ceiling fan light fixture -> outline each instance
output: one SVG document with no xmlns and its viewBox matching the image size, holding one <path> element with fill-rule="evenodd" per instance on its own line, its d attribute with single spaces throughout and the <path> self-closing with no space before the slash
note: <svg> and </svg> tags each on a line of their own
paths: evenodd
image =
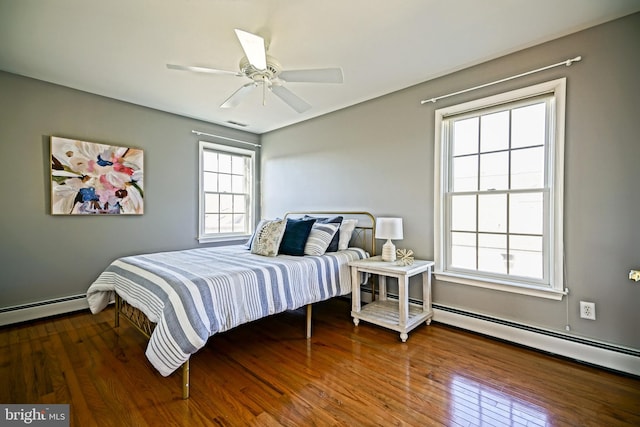
<svg viewBox="0 0 640 427">
<path fill-rule="evenodd" d="M 265 77 L 270 81 L 275 79 L 282 70 L 280 63 L 274 58 L 268 55 L 266 57 L 266 65 L 264 69 L 257 69 L 245 55 L 240 61 L 239 66 L 241 74 L 255 81 L 262 81 Z"/>
</svg>

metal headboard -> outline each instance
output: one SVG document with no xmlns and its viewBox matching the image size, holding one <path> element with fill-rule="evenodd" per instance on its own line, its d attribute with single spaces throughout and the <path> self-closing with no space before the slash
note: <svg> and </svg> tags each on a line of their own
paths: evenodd
<svg viewBox="0 0 640 427">
<path fill-rule="evenodd" d="M 284 218 L 293 217 L 295 218 L 307 215 L 315 217 L 334 216 L 343 216 L 344 219 L 354 219 L 359 220 L 357 224 L 351 239 L 350 246 L 354 246 L 362 248 L 368 252 L 372 256 L 376 256 L 375 228 L 376 222 L 375 218 L 371 213 L 363 211 L 294 211 L 285 213 Z"/>
</svg>

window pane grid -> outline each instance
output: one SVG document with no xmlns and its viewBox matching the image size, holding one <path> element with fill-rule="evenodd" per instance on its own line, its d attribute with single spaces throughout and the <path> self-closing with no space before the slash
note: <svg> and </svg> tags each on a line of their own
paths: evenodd
<svg viewBox="0 0 640 427">
<path fill-rule="evenodd" d="M 251 205 L 252 155 L 240 154 L 249 150 L 236 150 L 232 149 L 228 152 L 208 148 L 201 145 L 202 188 L 201 196 L 203 201 L 201 215 L 201 233 L 205 236 L 220 236 L 238 234 L 249 234 L 251 230 Z"/>
<path fill-rule="evenodd" d="M 478 112 L 476 116 L 453 120 L 453 132 L 451 138 L 448 189 L 445 196 L 448 213 L 448 268 L 470 270 L 500 276 L 521 276 L 541 281 L 546 279 L 547 272 L 542 263 L 544 251 L 542 244 L 537 246 L 531 242 L 544 242 L 543 221 L 547 214 L 548 205 L 544 203 L 545 181 L 544 152 L 546 144 L 537 126 L 543 126 L 542 135 L 546 135 L 546 101 L 487 113 Z M 532 128 L 526 124 L 527 109 L 531 109 L 537 121 Z M 519 128 L 534 132 L 537 136 L 530 138 Z M 518 122 L 514 125 L 514 111 Z M 530 239 L 528 247 L 522 243 Z M 522 244 L 513 246 L 514 241 Z M 514 136 L 520 139 L 514 143 Z"/>
</svg>

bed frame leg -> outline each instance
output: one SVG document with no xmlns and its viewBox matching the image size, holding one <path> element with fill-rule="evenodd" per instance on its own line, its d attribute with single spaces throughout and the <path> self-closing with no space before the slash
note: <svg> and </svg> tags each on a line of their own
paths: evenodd
<svg viewBox="0 0 640 427">
<path fill-rule="evenodd" d="M 189 391 L 190 371 L 190 362 L 188 359 L 182 366 L 182 389 L 183 393 L 182 395 L 183 399 L 189 399 L 190 389 Z"/>
<path fill-rule="evenodd" d="M 118 294 L 116 292 L 115 297 L 115 316 L 114 323 L 116 328 L 119 327 L 120 323 L 120 313 L 122 301 Z"/>
<path fill-rule="evenodd" d="M 312 311 L 312 304 L 308 304 L 306 307 L 306 337 L 307 339 L 311 338 L 311 331 Z"/>
</svg>

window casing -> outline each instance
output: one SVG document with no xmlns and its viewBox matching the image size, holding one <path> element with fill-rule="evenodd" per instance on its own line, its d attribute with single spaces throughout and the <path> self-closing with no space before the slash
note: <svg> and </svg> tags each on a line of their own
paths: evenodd
<svg viewBox="0 0 640 427">
<path fill-rule="evenodd" d="M 565 79 L 560 79 L 507 93 L 436 110 L 435 203 L 435 246 L 436 278 L 446 281 L 561 300 L 563 292 L 562 225 Z"/>
<path fill-rule="evenodd" d="M 199 151 L 199 239 L 201 243 L 217 241 L 246 239 L 252 232 L 255 203 L 254 198 L 255 151 L 222 145 L 200 140 Z"/>
</svg>

